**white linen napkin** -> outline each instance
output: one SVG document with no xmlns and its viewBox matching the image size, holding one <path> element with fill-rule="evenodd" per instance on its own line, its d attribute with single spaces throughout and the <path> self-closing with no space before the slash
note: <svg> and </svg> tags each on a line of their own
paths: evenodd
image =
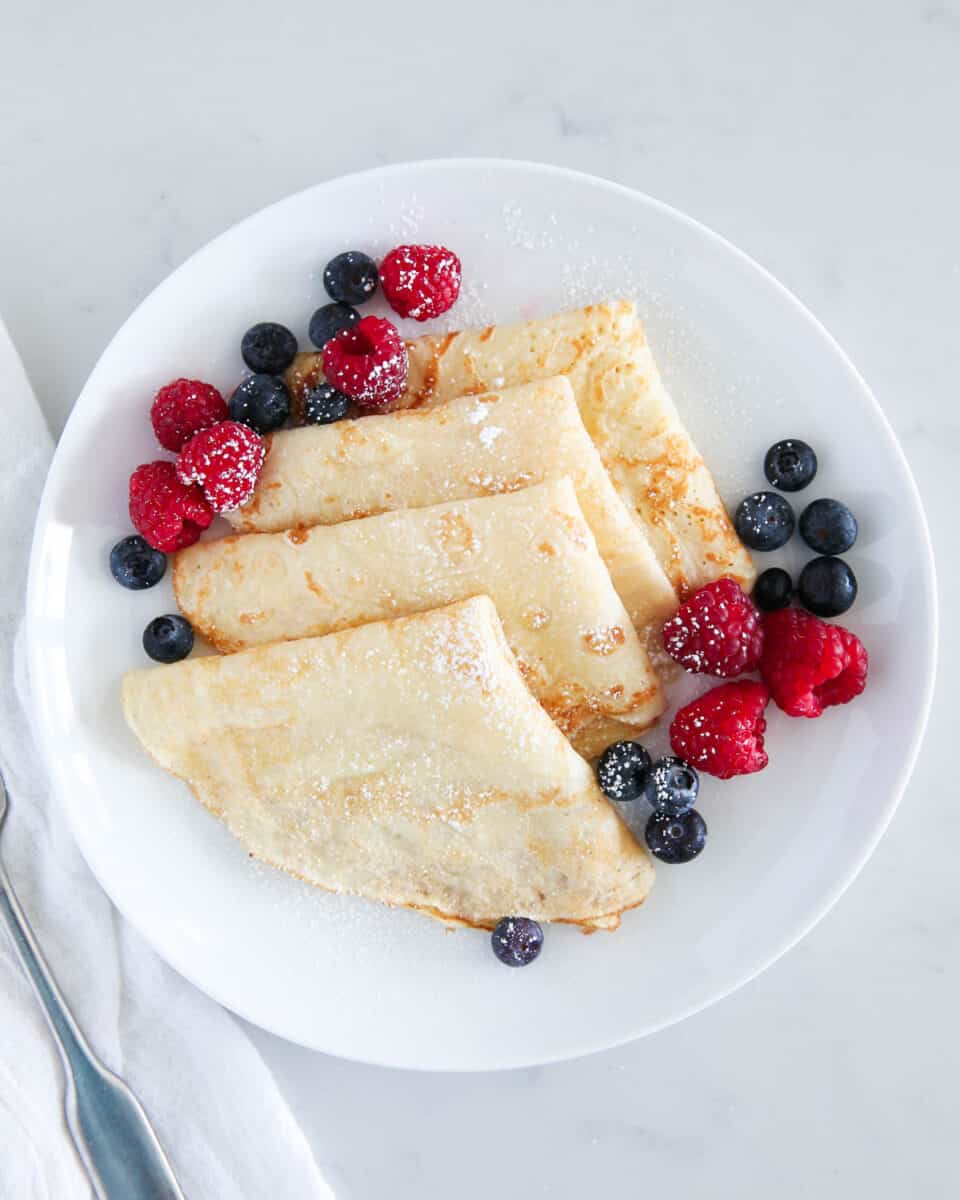
<svg viewBox="0 0 960 1200">
<path fill-rule="evenodd" d="M 149 1112 L 189 1200 L 328 1200 L 333 1194 L 322 1179 L 308 1144 L 259 1054 L 237 1021 L 164 964 L 114 909 L 81 858 L 47 783 L 26 719 L 26 676 L 21 632 L 27 560 L 36 509 L 53 448 L 50 437 L 4 326 L 0 321 L 0 401 L 5 419 L 0 458 L 0 761 L 13 802 L 1 846 L 9 874 L 68 1001 L 98 1054 L 130 1083 Z M 61 1067 L 45 1022 L 5 935 L 0 932 L 0 1199 L 5 1200 L 87 1200 L 92 1193 L 74 1152 L 63 1120 Z"/>
</svg>

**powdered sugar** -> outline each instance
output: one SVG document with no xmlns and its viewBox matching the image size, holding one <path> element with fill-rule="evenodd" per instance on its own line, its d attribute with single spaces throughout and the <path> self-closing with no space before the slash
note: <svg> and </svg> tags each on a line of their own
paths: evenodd
<svg viewBox="0 0 960 1200">
<path fill-rule="evenodd" d="M 480 430 L 479 439 L 485 449 L 491 449 L 497 438 L 502 435 L 504 431 L 501 427 L 493 426 L 486 426 Z"/>
</svg>

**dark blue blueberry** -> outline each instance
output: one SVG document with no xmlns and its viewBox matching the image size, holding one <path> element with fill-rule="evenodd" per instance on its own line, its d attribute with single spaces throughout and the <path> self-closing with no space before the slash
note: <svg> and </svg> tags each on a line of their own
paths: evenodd
<svg viewBox="0 0 960 1200">
<path fill-rule="evenodd" d="M 627 802 L 637 800 L 643 792 L 644 780 L 652 759 L 644 746 L 632 741 L 620 741 L 607 747 L 597 764 L 597 776 L 600 787 L 609 799 L 620 802 Z"/>
<path fill-rule="evenodd" d="M 358 305 L 369 299 L 376 290 L 379 278 L 376 263 L 367 255 L 358 251 L 347 251 L 336 256 L 326 266 L 323 273 L 324 286 L 331 299 L 350 305 Z"/>
<path fill-rule="evenodd" d="M 307 424 L 326 424 L 335 422 L 346 416 L 351 404 L 350 398 L 325 382 L 309 392 L 304 399 L 304 419 Z"/>
<path fill-rule="evenodd" d="M 793 492 L 801 490 L 810 484 L 816 475 L 818 464 L 816 454 L 808 444 L 798 439 L 787 439 L 777 443 L 768 450 L 764 460 L 764 474 L 771 485 L 785 492 Z"/>
<path fill-rule="evenodd" d="M 648 821 L 645 830 L 645 839 L 650 852 L 658 859 L 669 864 L 679 864 L 688 862 L 698 856 L 704 847 L 707 833 L 706 823 L 694 808 L 679 814 L 654 812 Z"/>
<path fill-rule="evenodd" d="M 693 808 L 699 791 L 699 778 L 695 769 L 679 757 L 667 756 L 655 761 L 646 774 L 643 789 L 644 796 L 656 813 L 679 814 Z"/>
<path fill-rule="evenodd" d="M 361 319 L 358 311 L 350 305 L 336 302 L 324 305 L 317 309 L 310 320 L 308 332 L 311 342 L 320 349 L 336 334 L 356 324 Z"/>
<path fill-rule="evenodd" d="M 539 955 L 543 942 L 543 932 L 541 927 L 536 921 L 522 917 L 505 917 L 498 922 L 491 936 L 492 947 L 497 958 L 506 965 L 513 967 L 520 967 L 528 965 Z"/>
<path fill-rule="evenodd" d="M 820 617 L 834 617 L 846 612 L 853 604 L 859 588 L 854 573 L 845 561 L 836 557 L 822 556 L 810 560 L 803 569 L 798 579 L 798 596 L 804 607 Z"/>
<path fill-rule="evenodd" d="M 840 502 L 830 498 L 824 498 L 813 501 L 802 511 L 799 522 L 800 535 L 810 548 L 822 555 L 838 555 L 846 552 L 854 545 L 858 532 L 858 523 L 849 508 Z"/>
<path fill-rule="evenodd" d="M 231 419 L 248 426 L 263 435 L 282 426 L 290 414 L 290 396 L 284 381 L 274 375 L 258 373 L 246 377 L 236 389 L 229 400 L 229 411 Z"/>
<path fill-rule="evenodd" d="M 788 501 L 775 492 L 759 492 L 743 498 L 736 511 L 734 521 L 737 533 L 745 545 L 756 551 L 771 551 L 782 547 L 792 535 L 795 525 L 794 513 Z"/>
<path fill-rule="evenodd" d="M 245 363 L 254 372 L 278 374 L 284 371 L 293 362 L 298 347 L 296 338 L 290 330 L 282 325 L 270 322 L 264 322 L 255 325 L 248 330 L 243 337 L 241 345 L 241 353 Z"/>
<path fill-rule="evenodd" d="M 167 559 L 165 554 L 150 547 L 143 537 L 136 534 L 122 538 L 112 549 L 110 555 L 110 569 L 117 582 L 131 590 L 143 590 L 155 586 L 163 577 L 166 569 Z"/>
<path fill-rule="evenodd" d="M 182 660 L 190 654 L 194 644 L 194 632 L 189 622 L 180 614 L 167 614 L 153 619 L 147 626 L 143 635 L 143 647 L 148 656 L 158 662 L 165 663 L 172 663 Z"/>
<path fill-rule="evenodd" d="M 764 570 L 757 578 L 752 594 L 753 599 L 758 608 L 764 611 L 774 611 L 785 607 L 789 604 L 793 590 L 792 579 L 788 572 L 781 568 L 775 567 Z"/>
</svg>

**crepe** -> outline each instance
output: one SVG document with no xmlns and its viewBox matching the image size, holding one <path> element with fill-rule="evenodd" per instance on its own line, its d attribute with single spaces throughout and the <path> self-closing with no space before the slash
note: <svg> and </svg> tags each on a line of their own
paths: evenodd
<svg viewBox="0 0 960 1200">
<path fill-rule="evenodd" d="M 574 923 L 587 928 L 616 927 L 621 912 L 642 902 L 653 883 L 653 864 L 598 789 L 589 765 L 580 758 L 527 689 L 503 635 L 492 600 L 477 596 L 442 609 L 327 635 L 132 672 L 123 681 L 123 706 L 130 727 L 160 766 L 187 781 L 205 806 L 222 819 L 253 855 L 323 888 L 422 910 L 443 920 L 488 928 L 507 914 Z"/>
<path fill-rule="evenodd" d="M 467 394 L 523 384 L 561 374 L 569 378 L 586 427 L 623 502 L 639 524 L 680 597 L 721 576 L 732 576 L 749 590 L 756 575 L 749 553 L 736 536 L 713 480 L 665 388 L 632 303 L 620 300 L 515 325 L 492 326 L 482 330 L 423 336 L 407 343 L 410 365 L 406 390 L 397 407 L 433 406 Z M 287 373 L 295 397 L 323 378 L 320 355 L 301 354 Z"/>
<path fill-rule="evenodd" d="M 172 581 L 178 604 L 195 629 L 223 653 L 277 641 L 319 635 L 377 620 L 424 611 L 478 594 L 491 596 L 527 684 L 579 751 L 588 756 L 651 725 L 664 710 L 663 692 L 599 555 L 569 479 L 559 479 L 513 493 L 379 515 L 360 520 L 275 534 L 252 534 L 196 544 L 177 554 Z"/>
<path fill-rule="evenodd" d="M 658 627 L 675 612 L 676 598 L 640 528 L 633 522 L 615 492 L 581 420 L 568 381 L 560 377 L 497 393 L 457 399 L 432 410 L 399 412 L 279 432 L 269 436 L 265 464 L 254 496 L 246 506 L 225 515 L 237 531 L 276 532 L 291 528 L 334 523 L 383 512 L 518 490 L 546 480 L 569 477 L 614 585 L 636 627 Z"/>
</svg>

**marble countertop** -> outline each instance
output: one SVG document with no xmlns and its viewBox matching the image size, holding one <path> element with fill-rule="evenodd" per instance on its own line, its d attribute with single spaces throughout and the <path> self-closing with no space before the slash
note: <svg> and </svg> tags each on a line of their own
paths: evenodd
<svg viewBox="0 0 960 1200">
<path fill-rule="evenodd" d="M 94 360 L 133 306 L 184 258 L 218 231 L 267 202 L 322 179 L 382 162 L 465 153 L 527 158 L 573 166 L 638 187 L 702 219 L 766 265 L 820 316 L 864 373 L 900 436 L 928 508 L 944 598 L 960 587 L 951 476 L 960 470 L 957 331 L 960 314 L 960 183 L 955 131 L 960 102 L 960 5 L 949 0 L 814 0 L 803 6 L 748 0 L 734 4 L 604 1 L 575 16 L 559 4 L 491 2 L 471 13 L 448 3 L 347 6 L 168 3 L 154 9 L 107 0 L 96 8 L 8 6 L 2 8 L 0 305 L 54 431 L 59 430 Z M 662 1191 L 685 1198 L 948 1196 L 955 1140 L 960 903 L 954 847 L 960 826 L 949 741 L 957 714 L 960 640 L 947 611 L 937 697 L 922 759 L 892 827 L 859 880 L 810 937 L 760 978 L 711 1010 L 640 1043 L 564 1065 L 487 1076 L 415 1075 L 337 1062 L 252 1030 L 341 1198 L 627 1195 Z"/>
</svg>

